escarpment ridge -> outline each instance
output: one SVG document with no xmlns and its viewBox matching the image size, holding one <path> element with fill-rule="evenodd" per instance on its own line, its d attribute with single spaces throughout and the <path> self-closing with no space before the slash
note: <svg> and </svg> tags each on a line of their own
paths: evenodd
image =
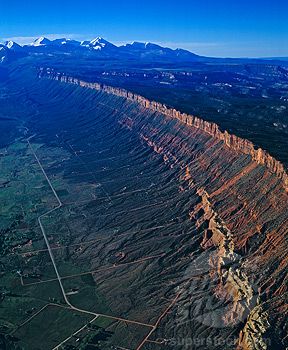
<svg viewBox="0 0 288 350">
<path fill-rule="evenodd" d="M 229 148 L 237 152 L 248 155 L 258 164 L 265 166 L 270 171 L 283 181 L 283 185 L 286 191 L 288 191 L 288 175 L 282 163 L 270 155 L 267 151 L 260 148 L 255 148 L 254 144 L 250 141 L 229 133 L 226 131 L 222 132 L 216 123 L 206 121 L 198 117 L 184 113 L 172 108 L 170 108 L 163 104 L 155 101 L 151 101 L 142 96 L 128 91 L 124 89 L 110 86 L 104 84 L 87 82 L 80 79 L 69 76 L 49 68 L 45 69 L 41 67 L 39 74 L 39 78 L 46 78 L 77 85 L 88 88 L 116 95 L 138 103 L 143 107 L 163 114 L 171 118 L 177 119 L 189 126 L 196 128 L 212 136 L 216 139 L 223 142 Z"/>
<path fill-rule="evenodd" d="M 61 168 L 54 167 L 54 154 L 50 175 L 58 174 L 74 186 L 76 179 L 81 184 L 90 181 L 81 162 L 76 164 L 74 155 L 79 154 L 97 175 L 95 183 L 102 182 L 102 168 L 107 174 L 112 193 L 121 194 L 115 202 L 116 215 L 122 216 L 118 203 L 129 213 L 129 225 L 135 234 L 130 241 L 138 247 L 124 251 L 121 237 L 118 259 L 128 251 L 127 258 L 149 255 L 154 255 L 155 248 L 167 251 L 157 270 L 151 269 L 158 287 L 158 274 L 163 280 L 165 288 L 163 295 L 173 299 L 180 289 L 181 293 L 164 326 L 157 331 L 160 339 L 199 337 L 220 337 L 225 340 L 233 332 L 233 345 L 239 350 L 287 349 L 287 254 L 288 194 L 283 185 L 283 179 L 272 166 L 265 165 L 256 156 L 255 147 L 249 142 L 220 132 L 217 125 L 181 113 L 123 90 L 99 84 L 91 84 L 45 68 L 40 73 L 41 79 L 35 79 L 35 74 L 27 82 L 27 91 L 32 93 L 34 103 L 27 112 L 29 130 L 39 136 L 39 140 L 71 153 L 71 166 L 60 158 Z M 97 199 L 89 207 L 90 218 L 106 230 L 115 222 L 109 217 L 103 222 L 98 220 L 97 213 L 107 210 L 100 191 L 99 210 Z M 179 229 L 164 226 L 163 231 L 139 236 L 139 230 L 147 224 L 149 228 L 162 223 L 162 215 L 164 224 L 179 221 Z M 160 298 L 144 288 L 140 288 L 137 281 L 137 291 L 144 301 L 157 303 Z M 151 212 L 146 209 L 142 193 L 136 196 L 133 191 L 138 188 L 153 191 L 153 199 L 145 195 L 144 200 L 151 204 Z M 84 252 L 94 265 L 99 260 L 93 250 Z M 161 205 L 159 218 L 155 213 L 154 202 Z M 117 309 L 119 304 L 110 285 L 109 289 Z M 126 231 L 125 221 L 114 224 L 118 227 Z M 161 192 L 150 186 L 159 180 Z M 156 179 L 146 179 L 148 172 L 156 173 Z M 133 210 L 130 221 L 130 208 L 137 208 L 139 203 L 139 210 L 135 216 Z M 114 245 L 107 253 L 107 257 L 114 256 Z M 232 350 L 230 344 L 225 344 L 220 350 Z M 124 191 L 129 199 L 127 207 L 122 195 Z M 118 149 L 125 149 L 125 159 Z M 82 233 L 77 231 L 76 236 L 78 242 Z M 249 148 L 255 151 L 254 157 L 248 152 Z M 173 197 L 173 210 L 168 206 Z M 125 179 L 118 182 L 118 174 Z M 109 209 L 109 215 L 113 213 L 112 205 Z M 137 308 L 133 309 L 134 315 L 138 314 Z M 93 177 L 92 184 L 94 192 L 95 181 Z M 151 156 L 152 164 L 146 163 Z M 108 150 L 108 154 L 97 153 Z M 177 335 L 174 330 L 177 323 Z M 136 168 L 139 161 L 141 168 Z M 19 81 L 25 86 L 25 81 Z"/>
</svg>

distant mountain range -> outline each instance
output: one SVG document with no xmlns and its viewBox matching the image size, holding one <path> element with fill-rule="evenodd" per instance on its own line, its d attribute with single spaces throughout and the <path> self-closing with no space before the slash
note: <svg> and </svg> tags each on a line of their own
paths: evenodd
<svg viewBox="0 0 288 350">
<path fill-rule="evenodd" d="M 120 46 L 119 47 L 100 37 L 98 37 L 90 41 L 79 41 L 63 38 L 52 40 L 44 37 L 40 37 L 30 44 L 22 46 L 12 41 L 8 41 L 4 44 L 0 44 L 0 62 L 6 61 L 10 58 L 22 55 L 28 55 L 38 53 L 61 53 L 65 52 L 71 54 L 93 55 L 104 56 L 111 56 L 135 59 L 150 60 L 161 59 L 159 60 L 184 61 L 195 61 L 201 57 L 184 49 L 175 49 L 175 50 L 151 43 L 147 43 L 135 42 Z"/>
<path fill-rule="evenodd" d="M 117 46 L 102 38 L 98 37 L 90 41 L 88 40 L 80 41 L 64 38 L 60 38 L 53 40 L 44 37 L 40 37 L 31 43 L 22 46 L 13 41 L 8 41 L 0 45 L 0 63 L 4 63 L 20 57 L 37 55 L 35 56 L 44 55 L 53 56 L 65 54 L 74 57 L 87 57 L 92 59 L 98 57 L 122 60 L 130 60 L 149 64 L 157 62 L 164 63 L 177 63 L 206 62 L 246 62 L 251 61 L 255 62 L 255 59 L 247 59 L 211 58 L 197 55 L 187 50 L 181 49 L 172 49 L 148 42 L 146 43 L 138 42 L 134 42 L 120 46 Z M 288 58 L 270 58 L 270 61 L 280 61 L 284 62 Z M 269 59 L 256 59 L 263 62 Z"/>
</svg>

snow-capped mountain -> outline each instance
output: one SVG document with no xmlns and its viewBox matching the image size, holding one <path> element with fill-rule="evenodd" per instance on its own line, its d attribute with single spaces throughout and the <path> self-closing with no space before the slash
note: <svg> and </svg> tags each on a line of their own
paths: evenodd
<svg viewBox="0 0 288 350">
<path fill-rule="evenodd" d="M 32 46 L 37 47 L 42 46 L 46 46 L 51 44 L 52 42 L 52 41 L 44 37 L 40 37 L 38 38 L 32 43 L 29 45 Z"/>
<path fill-rule="evenodd" d="M 46 46 L 67 46 L 72 45 L 76 47 L 87 48 L 96 50 L 100 50 L 110 48 L 117 48 L 115 45 L 100 37 L 98 37 L 90 41 L 84 41 L 80 42 L 75 40 L 63 38 L 56 39 L 54 40 L 50 40 L 44 37 L 39 37 L 41 38 L 37 38 L 33 43 L 25 46 L 41 47 Z"/>
<path fill-rule="evenodd" d="M 98 37 L 90 41 L 86 40 L 81 42 L 75 40 L 63 38 L 56 39 L 54 40 L 50 40 L 44 37 L 40 37 L 30 44 L 25 46 L 26 49 L 32 48 L 35 53 L 35 48 L 40 48 L 38 49 L 44 48 L 47 52 L 47 49 L 52 50 L 57 47 L 57 49 L 74 52 L 76 49 L 77 53 L 80 50 L 86 49 L 98 51 L 113 49 L 113 50 L 117 49 L 117 46 L 100 37 Z"/>
<path fill-rule="evenodd" d="M 113 44 L 109 42 L 101 37 L 98 37 L 90 41 L 82 41 L 80 45 L 83 47 L 85 47 L 96 50 L 111 49 L 111 48 L 116 49 L 117 47 Z"/>
<path fill-rule="evenodd" d="M 145 43 L 141 42 L 137 42 L 135 41 L 131 43 L 124 45 L 120 47 L 123 51 L 132 53 L 138 56 L 139 58 L 144 59 L 162 58 L 165 59 L 186 60 L 195 60 L 198 56 L 194 54 L 187 50 L 179 49 L 175 49 L 175 50 L 155 44 L 148 42 Z"/>
<path fill-rule="evenodd" d="M 155 44 L 148 42 L 140 42 L 134 41 L 134 42 L 123 45 L 123 47 L 131 49 L 147 50 L 150 49 L 162 49 L 162 47 L 156 44 Z"/>
<path fill-rule="evenodd" d="M 22 47 L 19 45 L 15 43 L 11 42 L 7 42 L 4 44 L 0 44 L 0 63 L 3 63 L 8 62 L 12 59 L 16 59 L 23 56 Z"/>
<path fill-rule="evenodd" d="M 15 42 L 10 40 L 11 41 L 6 41 L 5 44 L 5 46 L 9 49 L 17 51 L 22 50 L 22 46 L 21 46 Z"/>
<path fill-rule="evenodd" d="M 119 47 L 101 37 L 97 37 L 92 40 L 77 41 L 72 39 L 62 38 L 51 40 L 43 36 L 41 36 L 28 45 L 21 46 L 11 40 L 2 45 L 1 57 L 4 57 L 4 50 L 9 50 L 8 51 L 8 55 L 12 58 L 16 58 L 25 56 L 38 55 L 61 55 L 65 54 L 76 58 L 79 56 L 86 56 L 111 58 L 135 60 L 154 62 L 187 62 L 201 59 L 200 57 L 186 50 L 177 49 L 175 50 L 148 42 L 144 43 L 140 42 L 133 42 Z M 5 57 L 7 57 L 7 52 L 5 51 Z M 14 53 L 9 55 L 9 52 Z"/>
</svg>

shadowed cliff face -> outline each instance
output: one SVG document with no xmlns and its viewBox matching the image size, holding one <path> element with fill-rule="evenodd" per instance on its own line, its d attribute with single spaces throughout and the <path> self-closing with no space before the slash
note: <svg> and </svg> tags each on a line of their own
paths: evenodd
<svg viewBox="0 0 288 350">
<path fill-rule="evenodd" d="M 236 152 L 217 139 L 196 128 L 188 128 L 180 123 L 154 116 L 153 121 L 141 126 L 139 131 L 143 139 L 158 152 L 162 153 L 165 160 L 174 167 L 178 166 L 184 170 L 188 167 L 190 176 L 189 185 L 191 181 L 198 191 L 205 189 L 206 194 L 201 204 L 201 208 L 209 220 L 207 235 L 203 237 L 202 248 L 217 247 L 218 262 L 210 271 L 216 270 L 225 280 L 230 279 L 230 283 L 220 281 L 216 288 L 224 298 L 227 293 L 227 287 L 231 298 L 231 284 L 234 290 L 233 295 L 234 310 L 229 310 L 225 316 L 227 322 L 233 323 L 241 312 L 251 311 L 251 315 L 242 331 L 238 349 L 265 349 L 262 336 L 268 329 L 268 323 L 273 324 L 277 321 L 277 329 L 283 338 L 287 331 L 287 307 L 284 302 L 287 297 L 287 226 L 288 221 L 287 202 L 287 194 L 283 186 L 282 180 L 272 173 L 264 166 L 259 165 L 251 156 Z M 234 253 L 240 254 L 243 260 L 240 266 L 230 270 L 228 279 L 226 269 L 221 270 L 221 261 L 228 257 L 228 265 L 234 260 L 229 261 L 229 255 Z M 261 297 L 250 305 L 251 298 L 256 293 Z M 215 214 L 220 220 L 220 229 L 215 227 Z M 231 232 L 228 237 L 222 233 L 226 231 L 225 227 Z M 239 302 L 239 293 L 241 296 L 241 306 Z M 208 212 L 213 209 L 214 215 Z M 244 298 L 246 306 L 242 305 Z M 276 313 L 274 308 L 277 304 Z"/>
<path fill-rule="evenodd" d="M 230 135 L 227 131 L 221 132 L 217 124 L 205 121 L 197 117 L 185 114 L 173 109 L 169 109 L 164 105 L 155 101 L 151 101 L 139 95 L 131 93 L 125 90 L 96 83 L 89 83 L 72 77 L 68 77 L 62 74 L 49 69 L 41 69 L 38 77 L 46 77 L 68 83 L 75 84 L 80 86 L 111 93 L 117 96 L 123 97 L 136 102 L 141 106 L 166 115 L 171 118 L 175 118 L 188 125 L 189 126 L 199 129 L 212 136 L 216 139 L 224 142 L 226 146 L 237 152 L 238 152 L 252 156 L 250 157 L 259 164 L 263 164 L 278 177 L 283 180 L 284 187 L 288 192 L 288 176 L 282 164 L 265 151 L 260 148 L 256 150 L 252 142 L 245 140 L 234 135 Z"/>
<path fill-rule="evenodd" d="M 214 334 L 227 326 L 236 327 L 239 338 L 234 348 L 241 349 L 284 349 L 287 344 L 287 236 L 288 216 L 287 175 L 282 164 L 260 149 L 256 150 L 250 142 L 224 132 L 220 132 L 217 125 L 168 109 L 164 106 L 119 89 L 88 83 L 50 72 L 43 72 L 39 75 L 66 82 L 106 92 L 105 103 L 113 112 L 113 117 L 122 127 L 138 135 L 141 140 L 162 157 L 164 162 L 172 169 L 176 169 L 183 193 L 194 188 L 200 199 L 196 207 L 191 208 L 190 217 L 204 233 L 199 247 L 201 255 L 213 252 L 208 258 L 208 279 L 216 299 L 224 304 L 230 302 L 230 306 L 226 308 L 220 307 L 220 314 L 208 314 L 200 320 Z M 187 304 L 190 297 L 190 303 L 197 308 L 196 300 L 191 298 L 186 288 L 179 302 L 178 309 Z M 195 327 L 195 332 L 201 332 L 202 328 Z M 194 285 L 194 289 L 200 289 L 199 285 Z"/>
</svg>

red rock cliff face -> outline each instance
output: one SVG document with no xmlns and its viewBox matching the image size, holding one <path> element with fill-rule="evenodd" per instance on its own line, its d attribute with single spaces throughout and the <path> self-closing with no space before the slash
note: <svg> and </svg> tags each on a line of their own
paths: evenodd
<svg viewBox="0 0 288 350">
<path fill-rule="evenodd" d="M 192 127 L 199 129 L 221 141 L 228 147 L 235 151 L 245 154 L 250 155 L 253 160 L 259 164 L 265 165 L 269 171 L 277 175 L 283 182 L 284 187 L 288 192 L 288 175 L 285 170 L 283 164 L 274 158 L 266 151 L 260 148 L 256 150 L 252 142 L 230 134 L 226 131 L 222 132 L 217 124 L 206 121 L 195 116 L 189 115 L 170 108 L 160 103 L 153 101 L 151 101 L 137 94 L 132 93 L 122 89 L 97 83 L 89 83 L 82 80 L 66 76 L 48 69 L 49 70 L 41 70 L 39 74 L 40 77 L 46 77 L 64 82 L 73 84 L 113 94 L 117 96 L 124 97 L 140 104 L 141 106 L 166 115 L 172 118 L 175 118 Z"/>
<path fill-rule="evenodd" d="M 88 83 L 47 70 L 40 72 L 40 76 L 50 78 L 105 92 L 105 94 L 99 93 L 99 100 L 115 110 L 115 118 L 121 126 L 136 133 L 146 144 L 163 157 L 163 161 L 171 167 L 179 170 L 179 178 L 183 190 L 195 191 L 200 199 L 199 204 L 190 210 L 191 218 L 197 219 L 200 228 L 203 219 L 208 224 L 203 233 L 203 239 L 199 249 L 207 251 L 213 247 L 216 251 L 216 259 L 209 272 L 219 279 L 215 292 L 221 299 L 232 293 L 233 297 L 232 309 L 225 314 L 225 322 L 232 325 L 240 314 L 249 311 L 249 316 L 240 330 L 237 349 L 251 349 L 255 350 L 270 349 L 264 342 L 265 335 L 272 327 L 274 332 L 271 338 L 276 337 L 276 349 L 285 349 L 287 343 L 288 317 L 287 300 L 288 212 L 287 175 L 282 165 L 263 150 L 256 150 L 252 143 L 225 132 L 221 132 L 216 124 L 206 122 L 196 117 L 190 116 L 130 93 L 124 90 L 96 84 Z M 233 262 L 236 253 L 243 258 L 235 268 L 223 270 L 223 261 Z"/>
</svg>

